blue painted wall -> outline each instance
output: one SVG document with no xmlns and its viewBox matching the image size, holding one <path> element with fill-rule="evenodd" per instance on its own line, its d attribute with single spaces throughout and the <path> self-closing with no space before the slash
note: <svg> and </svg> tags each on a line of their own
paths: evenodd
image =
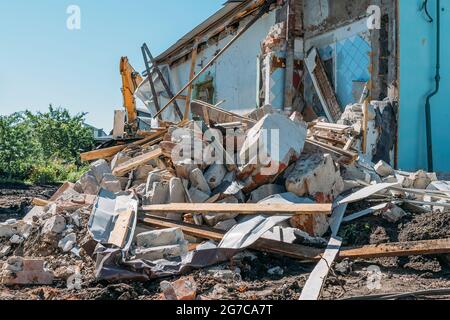
<svg viewBox="0 0 450 320">
<path fill-rule="evenodd" d="M 435 23 L 426 22 L 424 13 L 420 11 L 422 0 L 399 0 L 400 29 L 399 33 L 400 49 L 400 98 L 399 149 L 398 156 L 400 169 L 407 170 L 426 169 L 427 165 L 425 122 L 425 99 L 429 92 L 434 91 L 434 81 L 436 58 L 436 37 L 435 33 L 436 27 Z M 450 0 L 441 0 L 441 7 L 445 10 L 441 12 L 441 86 L 440 93 L 432 99 L 432 118 L 435 172 L 450 172 Z M 429 0 L 429 11 L 434 19 L 436 15 L 436 0 Z"/>
</svg>

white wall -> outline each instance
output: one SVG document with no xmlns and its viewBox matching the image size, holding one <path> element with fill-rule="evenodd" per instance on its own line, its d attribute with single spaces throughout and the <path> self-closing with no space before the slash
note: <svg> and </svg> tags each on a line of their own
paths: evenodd
<svg viewBox="0 0 450 320">
<path fill-rule="evenodd" d="M 271 26 L 275 24 L 275 10 L 260 19 L 229 48 L 208 71 L 214 77 L 215 99 L 216 102 L 223 100 L 227 101 L 220 107 L 229 110 L 243 110 L 257 107 L 257 72 L 257 58 L 261 53 L 261 43 L 265 38 L 269 31 Z M 171 79 L 175 92 L 179 90 L 189 80 L 190 60 L 176 66 L 171 68 Z M 215 53 L 226 45 L 233 38 L 234 33 L 220 40 L 217 45 L 213 45 L 200 52 L 197 58 L 196 73 L 209 61 L 213 58 Z M 249 17 L 240 22 L 240 29 L 252 18 Z M 202 66 L 198 66 L 202 62 Z"/>
</svg>

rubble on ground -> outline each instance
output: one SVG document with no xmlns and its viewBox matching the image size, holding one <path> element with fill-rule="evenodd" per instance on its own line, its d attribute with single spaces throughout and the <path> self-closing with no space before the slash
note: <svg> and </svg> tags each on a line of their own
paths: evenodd
<svg viewBox="0 0 450 320">
<path fill-rule="evenodd" d="M 220 123 L 209 125 L 192 121 L 179 124 L 170 124 L 127 146 L 117 153 L 96 159 L 87 173 L 75 184 L 66 183 L 49 200 L 37 199 L 38 204 L 21 220 L 9 220 L 0 224 L 0 284 L 5 285 L 53 285 L 65 280 L 68 287 L 76 286 L 87 287 L 95 281 L 102 280 L 113 282 L 131 280 L 142 281 L 179 275 L 220 264 L 248 250 L 276 253 L 303 261 L 319 261 L 322 254 L 327 254 L 328 239 L 344 232 L 350 237 L 349 225 L 371 216 L 380 216 L 386 225 L 397 225 L 417 211 L 431 215 L 435 212 L 446 212 L 450 206 L 450 183 L 438 180 L 436 174 L 420 171 L 411 173 L 396 170 L 383 159 L 373 163 L 373 159 L 362 152 L 362 105 L 348 106 L 337 125 L 318 120 L 308 124 L 296 117 L 290 118 L 269 108 L 255 120 L 249 116 L 239 134 L 240 148 L 227 148 L 227 135 L 212 140 L 209 130 L 220 128 Z M 161 282 L 161 299 L 175 300 L 199 299 L 197 285 L 193 277 Z M 408 254 L 408 248 L 395 247 L 395 240 L 379 225 L 372 235 L 366 236 L 375 244 L 393 242 L 392 253 L 384 252 L 387 256 Z M 428 238 L 408 237 L 400 241 L 410 242 L 442 239 L 441 247 L 422 247 L 418 254 L 450 253 L 446 235 Z M 163 207 L 170 204 L 193 204 L 193 212 L 181 212 Z M 236 271 L 216 270 L 212 274 L 213 278 L 236 279 Z M 274 265 L 264 272 L 272 277 L 283 277 L 286 272 L 282 267 Z M 339 254 L 350 255 L 346 263 L 337 265 L 339 273 L 348 273 L 351 254 L 342 248 Z M 373 257 L 363 250 L 375 250 L 364 247 L 354 255 Z M 369 146 L 371 156 L 376 154 L 376 143 Z M 201 204 L 207 211 L 196 212 L 195 204 Z M 232 212 L 226 208 L 238 204 L 237 210 Z M 263 154 L 254 154 L 251 150 L 260 150 Z M 346 227 L 339 233 L 341 223 Z M 367 119 L 375 121 L 375 114 Z"/>
</svg>

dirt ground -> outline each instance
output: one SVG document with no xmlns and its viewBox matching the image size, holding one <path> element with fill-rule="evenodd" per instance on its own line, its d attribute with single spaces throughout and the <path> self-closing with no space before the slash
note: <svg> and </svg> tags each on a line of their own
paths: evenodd
<svg viewBox="0 0 450 320">
<path fill-rule="evenodd" d="M 227 263 L 202 270 L 196 270 L 191 273 L 197 283 L 199 296 L 203 299 L 241 300 L 295 300 L 299 298 L 302 288 L 314 266 L 284 257 L 256 252 L 243 252 Z M 361 296 L 408 292 L 442 288 L 450 288 L 450 257 L 442 256 L 389 258 L 369 260 L 346 260 L 335 264 L 326 282 L 321 299 L 344 299 Z M 85 278 L 81 290 L 68 290 L 66 280 L 61 280 L 53 287 L 8 288 L 0 286 L 0 300 L 30 299 L 41 300 L 77 300 L 81 299 L 98 300 L 153 300 L 161 298 L 159 283 L 164 280 L 172 281 L 177 278 L 156 280 L 145 283 L 126 283 L 112 284 L 97 282 L 94 278 L 94 261 L 86 257 L 81 261 L 73 261 L 91 276 Z M 438 213 L 410 214 L 395 225 L 378 216 L 371 216 L 357 220 L 353 223 L 342 225 L 340 235 L 344 240 L 344 246 L 355 246 L 403 241 L 426 240 L 450 237 L 450 213 Z M 31 199 L 36 196 L 48 199 L 58 187 L 52 186 L 43 187 L 11 186 L 0 185 L 0 220 L 11 218 L 20 218 L 31 203 Z M 49 257 L 48 261 L 54 269 L 64 269 L 64 265 L 59 266 L 57 257 Z M 443 295 L 420 296 L 420 299 L 446 299 L 450 297 Z M 419 299 L 408 296 L 403 299 Z"/>
<path fill-rule="evenodd" d="M 31 186 L 23 184 L 4 184 L 0 183 L 0 222 L 4 222 L 5 220 L 13 218 L 20 219 L 24 215 L 31 204 L 33 197 L 39 197 L 45 199 L 49 199 L 58 188 L 58 186 Z"/>
</svg>

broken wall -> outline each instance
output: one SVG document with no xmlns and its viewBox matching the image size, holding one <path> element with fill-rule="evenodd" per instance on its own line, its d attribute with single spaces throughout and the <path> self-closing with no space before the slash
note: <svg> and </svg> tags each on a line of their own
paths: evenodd
<svg viewBox="0 0 450 320">
<path fill-rule="evenodd" d="M 395 34 L 388 35 L 387 30 L 390 30 L 395 22 L 395 11 L 392 2 L 381 0 L 374 1 L 366 0 L 355 1 L 351 0 L 304 0 L 304 30 L 305 52 L 309 51 L 312 47 L 316 47 L 324 63 L 326 71 L 331 81 L 341 108 L 358 101 L 366 82 L 372 79 L 372 99 L 383 99 L 387 94 L 387 87 L 389 75 L 392 82 L 397 77 L 394 71 L 396 67 L 394 54 L 390 59 L 389 45 L 394 45 Z M 306 105 L 311 107 L 319 115 L 325 115 L 320 112 L 322 108 L 319 99 L 315 93 L 314 87 L 310 77 L 306 74 L 305 81 L 305 99 Z M 381 10 L 380 21 L 381 29 L 369 30 L 367 20 L 369 16 L 368 9 L 372 5 L 377 5 Z"/>
<path fill-rule="evenodd" d="M 213 104 L 223 100 L 227 100 L 220 107 L 228 110 L 253 109 L 257 106 L 258 102 L 259 56 L 261 52 L 261 43 L 266 36 L 272 26 L 276 21 L 276 11 L 271 11 L 259 20 L 235 42 L 209 70 L 194 83 L 193 90 L 193 98 L 199 98 L 205 101 L 205 86 L 212 86 L 212 96 L 209 102 Z M 222 48 L 235 36 L 236 32 L 245 26 L 252 19 L 252 15 L 240 21 L 239 25 L 239 29 L 235 29 L 228 33 L 224 32 L 220 34 L 219 39 L 209 41 L 208 46 L 198 53 L 196 67 L 196 73 L 207 63 L 211 60 L 218 51 Z M 178 91 L 183 85 L 189 81 L 189 72 L 191 64 L 190 55 L 188 58 L 171 65 L 171 76 L 174 87 L 174 91 Z M 199 96 L 199 87 L 202 89 Z"/>
</svg>

